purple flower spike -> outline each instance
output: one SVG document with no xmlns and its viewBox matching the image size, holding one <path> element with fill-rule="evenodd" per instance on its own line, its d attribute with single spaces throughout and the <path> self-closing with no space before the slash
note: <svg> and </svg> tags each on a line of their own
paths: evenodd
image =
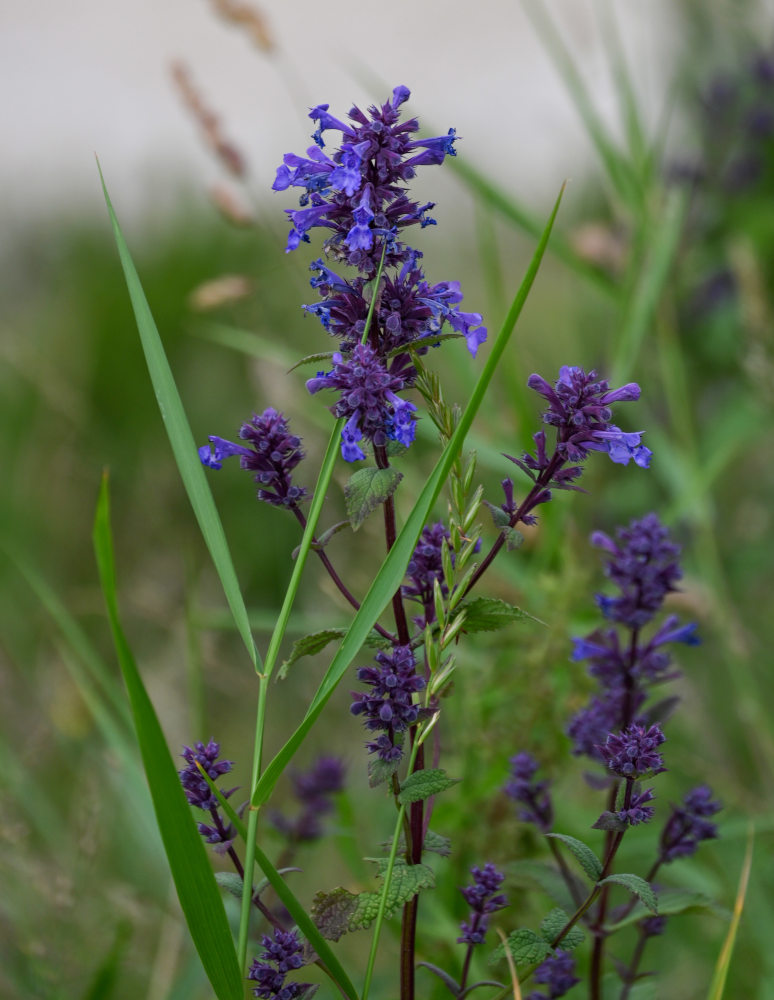
<svg viewBox="0 0 774 1000">
<path fill-rule="evenodd" d="M 347 462 L 363 459 L 365 455 L 357 443 L 364 438 L 377 446 L 385 446 L 390 438 L 398 440 L 407 447 L 413 440 L 415 424 L 413 414 L 417 407 L 396 395 L 408 382 L 402 360 L 396 358 L 387 367 L 369 344 L 358 344 L 346 360 L 339 352 L 333 354 L 333 369 L 329 372 L 320 374 L 307 382 L 307 389 L 313 393 L 326 388 L 337 390 L 340 395 L 332 410 L 337 417 L 347 417 L 348 421 L 342 432 L 342 455 Z"/>
<path fill-rule="evenodd" d="M 382 730 L 383 734 L 376 739 L 366 744 L 367 749 L 385 761 L 401 760 L 402 750 L 394 736 L 403 732 L 420 718 L 421 709 L 413 700 L 413 695 L 425 688 L 425 679 L 416 673 L 414 656 L 409 646 L 395 646 L 390 653 L 379 651 L 375 658 L 378 666 L 361 667 L 357 672 L 358 679 L 369 685 L 370 692 L 354 693 L 350 710 L 353 715 L 363 715 L 365 728 L 372 732 Z"/>
<path fill-rule="evenodd" d="M 507 897 L 497 891 L 504 880 L 504 875 L 496 869 L 492 863 L 486 863 L 483 869 L 475 866 L 471 869 L 473 884 L 460 890 L 465 900 L 471 908 L 469 918 L 461 924 L 462 935 L 456 941 L 473 946 L 483 943 L 486 935 L 490 914 L 507 906 L 508 902 Z"/>
<path fill-rule="evenodd" d="M 661 754 L 655 749 L 665 742 L 665 737 L 658 724 L 647 727 L 635 724 L 619 733 L 610 733 L 604 745 L 599 748 L 603 758 L 610 770 L 617 775 L 630 779 L 636 779 L 666 771 Z"/>
<path fill-rule="evenodd" d="M 248 446 L 237 444 L 215 436 L 209 438 L 210 446 L 204 446 L 197 451 L 203 464 L 213 469 L 219 469 L 226 458 L 239 456 L 241 468 L 255 471 L 254 479 L 259 485 L 257 498 L 275 506 L 293 507 L 306 497 L 306 489 L 292 484 L 291 472 L 306 455 L 300 446 L 300 438 L 290 433 L 287 419 L 277 410 L 268 407 L 261 415 L 256 415 L 240 428 L 239 436 Z"/>
<path fill-rule="evenodd" d="M 187 761 L 187 766 L 178 772 L 188 802 L 199 809 L 208 810 L 219 808 L 219 804 L 196 764 L 200 764 L 211 780 L 215 781 L 222 775 L 232 771 L 233 762 L 228 760 L 218 760 L 220 753 L 220 745 L 211 739 L 206 746 L 200 740 L 193 747 L 184 746 L 182 756 Z"/>
<path fill-rule="evenodd" d="M 512 778 L 504 787 L 505 794 L 521 805 L 518 815 L 521 820 L 533 823 L 543 832 L 549 832 L 553 823 L 553 808 L 548 788 L 550 783 L 546 780 L 535 782 L 533 778 L 538 768 L 538 762 L 528 753 L 523 751 L 510 759 Z"/>
<path fill-rule="evenodd" d="M 713 800 L 711 789 L 707 786 L 699 786 L 686 794 L 682 807 L 674 807 L 662 833 L 660 845 L 661 859 L 666 862 L 693 855 L 702 841 L 717 838 L 717 826 L 707 818 L 714 815 L 722 808 L 720 801 Z"/>
<path fill-rule="evenodd" d="M 220 745 L 212 739 L 205 745 L 199 741 L 192 747 L 184 746 L 182 755 L 188 765 L 178 772 L 188 802 L 193 806 L 210 813 L 213 820 L 213 826 L 199 821 L 197 825 L 200 833 L 208 843 L 213 844 L 217 853 L 224 853 L 229 849 L 236 834 L 235 829 L 229 824 L 225 823 L 220 813 L 220 804 L 196 764 L 200 764 L 212 781 L 216 781 L 221 775 L 228 773 L 232 770 L 233 762 L 226 760 L 218 760 L 220 753 Z M 228 798 L 237 788 L 233 788 L 222 792 L 224 798 Z"/>
<path fill-rule="evenodd" d="M 575 974 L 575 960 L 571 954 L 561 949 L 557 949 L 554 953 L 543 961 L 535 971 L 534 976 L 535 981 L 546 986 L 549 992 L 545 994 L 535 991 L 529 994 L 525 1000 L 556 1000 L 566 994 L 580 980 Z"/>
<path fill-rule="evenodd" d="M 304 966 L 302 945 L 295 930 L 287 932 L 275 929 L 272 938 L 265 934 L 262 939 L 263 950 L 259 958 L 254 959 L 247 975 L 248 980 L 256 981 L 258 985 L 252 989 L 253 995 L 261 1000 L 293 1000 L 303 996 L 311 984 L 294 982 L 286 983 L 287 973 Z"/>
<path fill-rule="evenodd" d="M 415 618 L 415 623 L 421 628 L 436 621 L 434 594 L 435 581 L 438 581 L 444 598 L 449 593 L 443 578 L 442 552 L 443 547 L 450 538 L 450 534 L 442 522 L 437 522 L 424 528 L 415 548 L 405 573 L 411 582 L 402 586 L 402 594 L 405 598 L 416 601 L 422 605 L 423 615 Z M 455 556 L 450 552 L 453 565 Z"/>
<path fill-rule="evenodd" d="M 617 531 L 616 542 L 602 532 L 594 532 L 591 542 L 612 555 L 605 565 L 605 574 L 622 592 L 620 597 L 612 598 L 597 594 L 597 602 L 607 618 L 633 628 L 638 628 L 646 624 L 660 608 L 666 594 L 677 589 L 675 585 L 682 575 L 678 560 L 680 549 L 670 540 L 668 531 L 661 523 L 657 515 L 652 513 Z"/>
<path fill-rule="evenodd" d="M 548 401 L 549 407 L 543 414 L 543 422 L 557 428 L 557 451 L 564 460 L 571 462 L 582 462 L 591 450 L 607 452 L 613 461 L 625 464 L 632 458 L 640 466 L 647 467 L 652 453 L 640 443 L 640 432 L 626 433 L 611 423 L 612 412 L 609 405 L 617 402 L 637 400 L 641 392 L 637 383 L 630 383 L 616 390 L 610 390 L 607 381 L 598 379 L 594 371 L 587 373 L 580 367 L 563 366 L 554 387 L 539 375 L 532 374 L 526 383 Z"/>
</svg>

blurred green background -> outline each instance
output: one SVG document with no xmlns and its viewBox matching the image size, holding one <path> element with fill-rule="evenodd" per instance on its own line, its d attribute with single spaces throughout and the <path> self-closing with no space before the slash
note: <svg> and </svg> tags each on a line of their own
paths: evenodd
<svg viewBox="0 0 774 1000">
<path fill-rule="evenodd" d="M 704 644 L 681 655 L 681 708 L 669 725 L 668 772 L 659 782 L 660 805 L 706 780 L 725 803 L 719 840 L 663 873 L 664 883 L 701 889 L 719 901 L 718 911 L 678 917 L 644 964 L 663 973 L 655 997 L 705 997 L 725 937 L 750 830 L 754 830 L 754 865 L 725 995 L 774 998 L 772 826 L 772 575 L 774 192 L 774 52 L 742 17 L 731 39 L 704 5 L 681 6 L 685 58 L 674 83 L 670 125 L 646 126 L 639 106 L 636 68 L 626 67 L 609 20 L 608 53 L 620 104 L 616 129 L 606 125 L 549 23 L 536 16 L 537 33 L 568 86 L 598 156 L 598 170 L 574 180 L 562 206 L 557 232 L 503 366 L 470 439 L 492 501 L 509 466 L 500 453 L 518 454 L 538 427 L 540 405 L 523 387 L 532 370 L 553 379 L 560 364 L 577 364 L 641 383 L 643 394 L 628 427 L 644 430 L 655 455 L 650 472 L 592 460 L 583 481 L 589 495 L 558 495 L 519 551 L 500 559 L 488 588 L 544 621 L 460 645 L 456 689 L 443 707 L 444 765 L 464 783 L 439 801 L 433 826 L 453 839 L 454 856 L 436 864 L 439 885 L 420 904 L 428 920 L 419 955 L 456 971 L 462 949 L 453 942 L 466 909 L 457 890 L 471 864 L 543 856 L 544 850 L 501 794 L 509 757 L 526 746 L 554 770 L 561 828 L 582 837 L 601 808 L 568 755 L 564 723 L 589 692 L 584 672 L 568 660 L 570 636 L 594 627 L 593 592 L 603 584 L 588 535 L 657 509 L 684 547 L 685 579 L 671 609 L 699 623 Z M 214 735 L 247 784 L 256 681 L 234 633 L 177 473 L 151 389 L 107 220 L 70 220 L 23 227 L 3 250 L 0 287 L 4 309 L 0 381 L 0 427 L 4 490 L 0 491 L 2 822 L 0 826 L 0 996 L 11 998 L 205 998 L 209 993 L 185 934 L 150 810 L 104 615 L 89 542 L 101 469 L 110 471 L 120 591 L 126 629 L 172 747 Z M 202 192 L 188 191 L 165 211 L 132 219 L 130 245 L 196 436 L 233 436 L 242 420 L 272 404 L 286 411 L 306 445 L 305 482 L 311 487 L 330 424 L 324 403 L 305 394 L 303 369 L 286 374 L 297 357 L 329 347 L 323 330 L 299 306 L 309 300 L 306 249 L 286 257 L 280 204 L 259 202 L 253 226 L 231 227 L 208 206 Z M 465 145 L 445 194 L 444 225 L 419 237 L 431 280 L 463 278 L 464 300 L 496 330 L 534 247 L 548 207 L 492 181 Z M 346 681 L 327 709 L 299 767 L 317 752 L 340 753 L 348 763 L 348 789 L 325 845 L 300 857 L 294 889 L 305 899 L 319 888 L 366 883 L 370 871 L 362 862 L 388 834 L 391 804 L 367 787 L 360 724 L 349 716 Z M 227 467 L 211 481 L 260 643 L 275 620 L 300 534 L 289 517 L 255 503 L 249 478 Z M 271 696 L 268 750 L 276 749 L 299 718 L 327 663 L 325 655 L 299 663 Z M 292 627 L 295 634 L 347 621 L 346 607 L 312 565 Z M 370 522 L 356 541 L 342 533 L 329 550 L 358 595 L 365 591 L 381 540 Z M 432 356 L 450 399 L 466 400 L 477 366 L 455 342 Z M 509 927 L 539 919 L 549 903 L 538 891 L 525 892 L 511 871 Z M 224 275 L 245 276 L 247 294 L 203 306 L 201 285 Z M 657 829 L 626 837 L 632 870 L 647 868 Z M 395 941 L 388 935 L 374 996 L 390 996 Z M 427 471 L 435 457 L 435 437 L 427 425 L 411 455 Z M 422 473 L 408 467 L 397 505 L 405 514 Z M 340 947 L 357 969 L 366 944 L 354 936 Z M 343 508 L 339 489 L 332 491 L 324 522 L 338 521 Z M 425 997 L 442 995 L 430 975 L 419 981 Z M 289 801 L 289 786 L 279 785 L 277 804 Z M 122 194 L 111 191 L 120 219 Z"/>
</svg>

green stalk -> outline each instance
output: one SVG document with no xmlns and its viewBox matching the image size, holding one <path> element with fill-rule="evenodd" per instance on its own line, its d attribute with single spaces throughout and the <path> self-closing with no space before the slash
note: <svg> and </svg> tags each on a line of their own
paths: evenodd
<svg viewBox="0 0 774 1000">
<path fill-rule="evenodd" d="M 258 673 L 259 685 L 253 757 L 250 786 L 252 799 L 261 774 L 262 758 L 268 690 L 268 684 L 275 666 L 305 565 L 323 506 L 337 456 L 341 430 L 345 418 L 340 418 L 336 423 L 331 434 L 315 488 L 307 522 L 286 594 L 265 657 L 262 671 Z M 255 861 L 258 807 L 250 804 L 246 842 L 245 873 L 241 906 L 237 954 L 241 970 L 245 970 L 249 919 L 251 907 L 253 873 Z"/>
<path fill-rule="evenodd" d="M 387 898 L 394 865 L 397 855 L 398 846 L 407 806 L 401 804 L 398 811 L 388 861 L 384 876 L 384 882 L 377 915 L 374 924 L 374 928 L 368 962 L 360 1000 L 367 1000 L 372 978 L 381 930 L 384 920 Z M 414 742 L 409 761 L 407 773 L 412 773 L 416 757 L 421 741 L 418 737 Z"/>
</svg>

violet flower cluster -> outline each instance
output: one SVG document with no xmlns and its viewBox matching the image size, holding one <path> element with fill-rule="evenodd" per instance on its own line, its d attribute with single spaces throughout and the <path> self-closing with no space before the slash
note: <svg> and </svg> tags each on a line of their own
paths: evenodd
<svg viewBox="0 0 774 1000">
<path fill-rule="evenodd" d="M 555 443 L 551 451 L 544 429 L 534 434 L 535 453 L 526 452 L 521 459 L 506 456 L 532 480 L 534 487 L 520 504 L 514 498 L 514 483 L 509 477 L 502 481 L 504 501 L 497 510 L 491 504 L 497 523 L 505 514 L 507 524 L 512 527 L 519 522 L 529 525 L 537 523 L 534 508 L 553 499 L 551 489 L 580 490 L 576 483 L 583 471 L 581 463 L 594 451 L 606 453 L 613 462 L 626 465 L 631 459 L 642 468 L 648 468 L 652 454 L 641 442 L 642 432 L 626 432 L 612 422 L 611 403 L 639 400 L 640 388 L 636 383 L 629 383 L 612 391 L 607 381 L 577 366 L 562 366 L 558 378 L 553 386 L 538 374 L 532 374 L 526 383 L 549 403 L 542 416 L 543 423 L 555 429 Z"/>
<path fill-rule="evenodd" d="M 300 805 L 300 810 L 294 818 L 290 819 L 281 813 L 273 812 L 270 817 L 272 824 L 293 843 L 314 841 L 319 838 L 323 833 L 322 820 L 333 808 L 332 797 L 343 789 L 345 773 L 344 763 L 340 758 L 332 756 L 321 756 L 309 770 L 292 774 L 291 779 L 295 798 Z"/>
<path fill-rule="evenodd" d="M 206 745 L 199 741 L 192 747 L 184 746 L 182 756 L 187 761 L 187 766 L 178 772 L 184 792 L 189 803 L 198 809 L 209 812 L 213 821 L 212 825 L 201 822 L 197 824 L 199 831 L 218 853 L 225 853 L 230 849 L 236 834 L 233 825 L 224 821 L 220 811 L 220 804 L 197 765 L 200 765 L 213 782 L 232 770 L 233 762 L 228 760 L 219 760 L 220 745 L 211 739 Z M 230 797 L 237 788 L 233 788 L 222 792 L 224 798 Z"/>
<path fill-rule="evenodd" d="M 612 626 L 597 629 L 587 636 L 573 639 L 573 662 L 587 661 L 589 673 L 596 683 L 597 691 L 586 706 L 571 719 L 567 732 L 573 741 L 573 753 L 607 763 L 612 769 L 614 746 L 605 747 L 610 736 L 617 740 L 644 738 L 643 730 L 649 719 L 641 712 L 652 687 L 677 676 L 667 647 L 674 643 L 696 645 L 699 641 L 694 623 L 680 624 L 677 616 L 670 615 L 649 635 L 643 631 L 659 611 L 667 594 L 674 591 L 682 573 L 678 562 L 679 550 L 655 514 L 650 514 L 618 531 L 616 541 L 600 531 L 592 534 L 592 542 L 607 555 L 605 574 L 619 591 L 615 596 L 596 594 L 597 605 Z"/>
<path fill-rule="evenodd" d="M 303 957 L 303 947 L 295 930 L 289 931 L 275 930 L 272 937 L 264 935 L 262 939 L 263 950 L 260 956 L 253 960 L 247 976 L 248 980 L 257 982 L 257 986 L 252 988 L 253 995 L 261 1000 L 294 1000 L 303 996 L 311 987 L 310 983 L 286 982 L 287 974 L 302 967 L 305 963 Z"/>
<path fill-rule="evenodd" d="M 557 947 L 554 953 L 546 958 L 537 968 L 534 973 L 534 978 L 536 982 L 545 986 L 548 992 L 532 991 L 526 996 L 525 1000 L 556 1000 L 564 995 L 581 980 L 575 975 L 576 964 L 574 957 L 567 951 Z"/>
<path fill-rule="evenodd" d="M 481 868 L 474 866 L 471 870 L 473 884 L 460 890 L 471 909 L 468 919 L 461 924 L 462 935 L 457 938 L 458 943 L 464 943 L 473 946 L 480 944 L 484 941 L 488 927 L 490 914 L 507 906 L 508 902 L 507 897 L 498 891 L 504 879 L 504 875 L 496 869 L 492 863 L 488 862 Z"/>
<path fill-rule="evenodd" d="M 209 436 L 210 444 L 200 447 L 198 453 L 202 464 L 214 470 L 220 470 L 225 459 L 239 456 L 241 468 L 255 472 L 254 481 L 259 484 L 257 498 L 274 506 L 294 508 L 306 497 L 307 490 L 292 483 L 291 473 L 306 455 L 300 446 L 300 438 L 290 433 L 287 419 L 282 413 L 269 407 L 260 415 L 256 414 L 240 428 L 239 438 L 248 443 L 244 446 L 216 436 Z"/>
<path fill-rule="evenodd" d="M 305 307 L 339 343 L 329 371 L 322 371 L 306 383 L 311 394 L 330 389 L 338 395 L 331 411 L 346 422 L 342 435 L 342 455 L 349 463 L 366 458 L 365 443 L 382 450 L 391 439 L 407 447 L 415 440 L 415 406 L 399 394 L 412 386 L 416 373 L 406 348 L 413 347 L 423 353 L 446 324 L 450 330 L 464 337 L 473 356 L 487 335 L 479 314 L 460 311 L 462 295 L 457 281 L 429 284 L 420 265 L 422 254 L 402 241 L 404 232 L 409 226 L 435 224 L 428 214 L 434 203 L 420 204 L 409 197 L 406 187 L 420 166 L 442 163 L 447 155 L 455 155 L 453 128 L 446 135 L 427 139 L 414 139 L 419 124 L 415 118 L 401 120 L 401 108 L 411 93 L 403 86 L 395 88 L 391 100 L 366 112 L 353 106 L 345 123 L 331 115 L 327 104 L 313 108 L 309 116 L 319 124 L 305 157 L 287 153 L 277 173 L 273 189 L 302 188 L 298 209 L 286 209 L 292 224 L 286 250 L 295 250 L 316 227 L 327 231 L 322 247 L 328 258 L 355 269 L 355 275 L 346 278 L 332 270 L 320 257 L 312 263 L 312 284 L 321 300 Z M 338 148 L 326 153 L 324 134 L 330 131 L 342 134 Z M 382 269 L 378 289 L 369 284 Z M 367 331 L 366 322 L 373 303 L 373 318 Z"/>
<path fill-rule="evenodd" d="M 381 651 L 376 654 L 376 665 L 358 668 L 357 678 L 368 685 L 369 691 L 358 693 L 353 692 L 353 701 L 349 709 L 353 715 L 363 715 L 365 728 L 371 732 L 381 732 L 379 736 L 366 744 L 367 749 L 385 762 L 398 762 L 403 756 L 402 744 L 404 731 L 417 722 L 422 711 L 413 699 L 414 694 L 424 689 L 425 679 L 417 674 L 414 656 L 409 646 L 395 646 L 390 653 Z"/>
</svg>

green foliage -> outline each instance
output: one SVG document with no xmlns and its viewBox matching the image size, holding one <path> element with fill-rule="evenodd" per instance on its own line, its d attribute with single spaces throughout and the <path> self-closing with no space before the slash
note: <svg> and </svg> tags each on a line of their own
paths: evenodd
<svg viewBox="0 0 774 1000">
<path fill-rule="evenodd" d="M 477 597 L 462 602 L 459 606 L 465 613 L 463 631 L 469 634 L 484 632 L 496 631 L 507 627 L 517 621 L 530 620 L 535 621 L 533 617 L 521 609 L 498 598 L 484 597 Z"/>
<path fill-rule="evenodd" d="M 540 924 L 540 933 L 549 944 L 557 937 L 569 921 L 569 916 L 562 908 L 553 908 Z M 565 950 L 573 950 L 583 943 L 585 936 L 581 928 L 576 924 L 562 937 L 560 947 Z"/>
<path fill-rule="evenodd" d="M 216 995 L 221 1000 L 240 1000 L 242 993 L 240 974 L 229 926 L 206 851 L 193 819 L 155 712 L 122 629 L 118 613 L 107 482 L 104 478 L 94 525 L 94 543 L 100 577 L 117 654 L 129 697 L 137 737 L 160 831 L 180 903 L 192 938 Z"/>
<path fill-rule="evenodd" d="M 639 898 L 646 907 L 655 914 L 659 911 L 658 902 L 655 893 L 649 883 L 641 877 L 634 874 L 617 873 L 608 876 L 598 884 L 602 885 L 609 884 L 617 884 L 623 886 Z"/>
<path fill-rule="evenodd" d="M 566 845 L 579 862 L 584 872 L 592 882 L 596 883 L 602 874 L 602 864 L 592 850 L 580 840 L 569 835 L 549 832 L 546 836 L 559 840 Z"/>
<path fill-rule="evenodd" d="M 403 805 L 407 805 L 411 803 L 424 800 L 453 786 L 458 783 L 459 779 L 453 779 L 448 777 L 444 769 L 425 769 L 411 774 L 401 783 L 398 798 L 398 802 Z"/>
<path fill-rule="evenodd" d="M 493 952 L 490 958 L 490 963 L 493 964 L 505 958 L 505 951 L 506 945 L 519 971 L 537 966 L 552 952 L 549 944 L 544 937 L 527 928 L 520 928 L 510 933 L 505 944 L 500 944 Z"/>
<path fill-rule="evenodd" d="M 316 925 L 325 938 L 336 941 L 345 933 L 368 928 L 376 920 L 383 895 L 382 891 L 353 894 L 341 886 L 329 892 L 320 891 L 314 897 L 311 912 Z M 395 859 L 386 898 L 384 915 L 388 918 L 406 902 L 422 890 L 435 887 L 434 871 L 425 865 L 409 865 L 402 859 Z M 378 875 L 383 876 L 388 864 L 387 859 L 380 859 Z"/>
<path fill-rule="evenodd" d="M 369 515 L 393 495 L 403 477 L 401 472 L 393 468 L 382 469 L 375 467 L 366 467 L 356 471 L 345 486 L 346 509 L 353 530 L 357 531 Z"/>
</svg>

